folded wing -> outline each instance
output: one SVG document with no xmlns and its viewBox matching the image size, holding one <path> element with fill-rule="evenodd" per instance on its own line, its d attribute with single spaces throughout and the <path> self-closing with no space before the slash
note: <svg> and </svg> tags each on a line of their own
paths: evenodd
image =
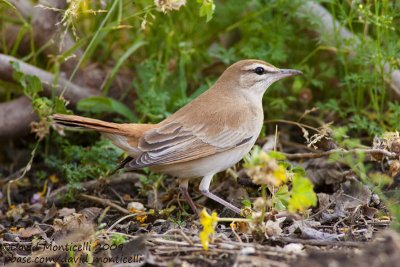
<svg viewBox="0 0 400 267">
<path fill-rule="evenodd" d="M 186 162 L 208 156 L 243 145 L 253 139 L 247 132 L 240 128 L 233 129 L 225 126 L 222 127 L 214 125 L 214 127 L 206 124 L 193 126 L 189 128 L 182 123 L 174 121 L 164 124 L 159 128 L 148 131 L 144 135 L 139 141 L 138 148 L 143 152 L 137 157 L 127 164 L 126 168 L 135 169 L 149 166 L 162 165 Z"/>
</svg>

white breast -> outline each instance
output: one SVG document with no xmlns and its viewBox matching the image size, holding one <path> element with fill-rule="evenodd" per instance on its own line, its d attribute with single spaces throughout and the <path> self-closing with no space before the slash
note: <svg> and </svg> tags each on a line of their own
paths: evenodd
<svg viewBox="0 0 400 267">
<path fill-rule="evenodd" d="M 235 164 L 241 160 L 251 149 L 255 142 L 256 138 L 254 138 L 254 142 L 250 142 L 242 146 L 223 152 L 218 153 L 214 155 L 183 163 L 152 167 L 152 171 L 168 174 L 179 178 L 183 178 L 202 177 L 208 175 L 212 175 L 227 169 Z"/>
</svg>

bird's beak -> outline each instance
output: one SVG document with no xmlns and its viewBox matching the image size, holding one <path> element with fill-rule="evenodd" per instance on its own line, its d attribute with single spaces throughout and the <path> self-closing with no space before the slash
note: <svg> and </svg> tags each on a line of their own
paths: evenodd
<svg viewBox="0 0 400 267">
<path fill-rule="evenodd" d="M 280 69 L 278 73 L 277 71 L 277 75 L 279 78 L 280 79 L 287 77 L 298 75 L 304 74 L 302 72 L 298 70 L 288 69 Z"/>
</svg>

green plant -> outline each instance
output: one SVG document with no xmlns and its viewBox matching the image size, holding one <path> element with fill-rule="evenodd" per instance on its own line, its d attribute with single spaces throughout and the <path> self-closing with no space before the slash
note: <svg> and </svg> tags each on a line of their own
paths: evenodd
<svg viewBox="0 0 400 267">
<path fill-rule="evenodd" d="M 45 160 L 46 165 L 59 173 L 66 179 L 68 184 L 71 189 L 79 189 L 79 185 L 81 182 L 106 176 L 111 171 L 116 167 L 116 162 L 118 161 L 118 157 L 122 154 L 121 150 L 112 145 L 110 141 L 106 140 L 101 140 L 89 147 L 84 147 L 76 145 L 72 145 L 66 142 L 60 147 L 58 155 L 51 155 L 47 158 Z"/>
<path fill-rule="evenodd" d="M 271 203 L 269 208 L 280 210 L 288 210 L 292 212 L 303 212 L 309 208 L 316 205 L 317 201 L 317 197 L 313 189 L 313 184 L 306 176 L 305 170 L 300 167 L 295 167 L 285 160 L 285 156 L 278 152 L 272 151 L 268 153 L 264 152 L 260 147 L 255 146 L 249 156 L 245 157 L 245 163 L 243 166 L 247 174 L 248 174 L 255 184 L 261 185 L 262 198 L 263 198 L 266 206 L 269 202 L 266 192 L 267 187 L 271 195 Z M 263 209 L 266 213 L 267 206 Z"/>
</svg>

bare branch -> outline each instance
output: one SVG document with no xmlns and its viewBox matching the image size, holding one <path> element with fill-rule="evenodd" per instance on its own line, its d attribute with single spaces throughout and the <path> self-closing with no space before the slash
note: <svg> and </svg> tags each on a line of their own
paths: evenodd
<svg viewBox="0 0 400 267">
<path fill-rule="evenodd" d="M 333 154 L 354 154 L 358 153 L 373 154 L 381 154 L 385 156 L 390 158 L 394 158 L 399 157 L 399 155 L 393 152 L 387 151 L 389 150 L 379 149 L 353 149 L 349 150 L 339 149 L 335 149 L 327 151 L 312 153 L 298 153 L 292 154 L 284 153 L 287 159 L 291 160 L 300 159 L 306 159 L 319 158 L 329 156 Z"/>
<path fill-rule="evenodd" d="M 17 99 L 6 103 L 0 103 L 0 139 L 5 139 L 18 136 L 29 132 L 29 124 L 37 119 L 34 113 L 29 99 L 25 97 L 21 97 Z M 28 75 L 36 75 L 42 82 L 45 95 L 51 95 L 53 90 L 53 83 L 56 81 L 54 75 L 50 73 L 8 55 L 0 54 L 0 79 L 9 81 L 13 81 L 12 75 L 14 70 L 11 65 L 11 62 L 18 62 L 20 69 L 20 71 Z M 64 96 L 74 105 L 81 99 L 100 94 L 99 92 L 90 88 L 77 86 L 76 84 L 70 82 L 64 78 L 59 77 L 57 81 L 57 85 L 55 89 L 57 94 L 60 94 L 64 88 L 66 88 Z"/>
<path fill-rule="evenodd" d="M 13 62 L 19 63 L 20 71 L 25 74 L 37 76 L 42 82 L 44 89 L 45 94 L 51 95 L 53 88 L 52 83 L 53 85 L 55 79 L 54 75 L 48 72 L 31 65 L 11 56 L 0 54 L 0 79 L 9 81 L 13 81 L 12 75 L 13 71 L 11 64 Z M 59 77 L 57 82 L 57 86 L 56 91 L 59 95 L 66 86 L 67 89 L 64 95 L 72 104 L 76 104 L 80 99 L 89 97 L 94 95 L 98 95 L 100 93 L 93 89 L 85 87 L 80 87 L 70 82 L 66 78 Z"/>
<path fill-rule="evenodd" d="M 94 190 L 95 188 L 99 188 L 114 185 L 121 184 L 134 183 L 138 181 L 140 177 L 140 174 L 131 172 L 119 174 L 106 178 L 93 180 L 81 183 L 80 186 L 83 190 L 88 191 Z M 49 203 L 58 203 L 60 197 L 67 193 L 69 189 L 68 184 L 57 189 L 51 193 L 48 197 L 46 201 Z"/>
<path fill-rule="evenodd" d="M 7 139 L 12 138 L 23 135 L 29 133 L 29 126 L 31 122 L 37 120 L 36 116 L 31 105 L 31 101 L 27 97 L 23 96 L 12 101 L 4 103 L 0 103 L 0 139 Z"/>
</svg>

